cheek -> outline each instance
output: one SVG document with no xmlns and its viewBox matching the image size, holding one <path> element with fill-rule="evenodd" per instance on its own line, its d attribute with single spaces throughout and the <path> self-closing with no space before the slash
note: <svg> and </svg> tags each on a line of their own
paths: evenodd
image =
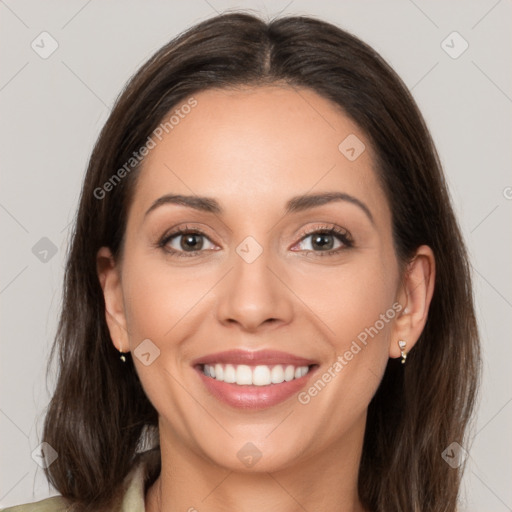
<svg viewBox="0 0 512 512">
<path fill-rule="evenodd" d="M 194 308 L 200 300 L 215 283 L 215 277 L 209 272 L 195 268 L 173 268 L 164 262 L 154 262 L 142 254 L 140 257 L 134 256 L 125 266 L 125 272 L 126 278 L 123 283 L 126 318 L 131 340 L 134 344 L 138 338 L 147 338 L 154 339 L 157 344 L 162 340 L 166 339 L 166 345 L 175 337 L 171 334 L 177 327 L 180 331 L 189 318 L 193 316 Z"/>
<path fill-rule="evenodd" d="M 304 300 L 316 312 L 328 329 L 323 329 L 332 352 L 331 361 L 318 377 L 330 382 L 325 387 L 320 383 L 303 397 L 305 402 L 311 398 L 321 415 L 328 415 L 327 410 L 333 402 L 337 404 L 335 409 L 329 409 L 332 417 L 329 423 L 335 433 L 339 425 L 362 414 L 377 389 L 389 358 L 389 347 L 397 314 L 395 301 L 398 278 L 398 267 L 392 251 L 388 255 L 383 251 L 377 251 L 364 255 L 358 255 L 349 264 L 340 266 L 335 272 L 331 268 L 328 276 L 316 275 L 316 283 L 324 283 L 313 288 L 313 280 L 304 283 L 302 294 L 309 292 L 308 298 Z M 316 393 L 323 396 L 316 400 Z"/>
<path fill-rule="evenodd" d="M 358 340 L 364 343 L 365 339 L 365 333 L 371 332 L 373 339 L 380 339 L 382 348 L 387 350 L 385 343 L 389 338 L 392 325 L 393 316 L 385 313 L 392 308 L 394 297 L 394 288 L 380 272 L 376 266 L 369 268 L 364 272 L 354 273 L 345 279 L 345 291 L 342 299 L 338 304 L 339 308 L 336 329 L 340 339 L 344 344 L 349 340 Z"/>
<path fill-rule="evenodd" d="M 369 256 L 354 257 L 349 264 L 318 270 L 308 276 L 303 276 L 293 285 L 297 293 L 327 327 L 325 331 L 336 352 L 347 350 L 353 340 L 360 339 L 364 341 L 365 334 L 370 328 L 373 334 L 372 339 L 388 340 L 393 324 L 395 312 L 392 308 L 395 300 L 398 274 L 393 260 L 389 258 L 380 258 Z M 374 328 L 379 331 L 376 336 Z"/>
<path fill-rule="evenodd" d="M 316 321 L 317 325 L 328 325 L 323 330 L 332 352 L 332 357 L 320 370 L 309 386 L 300 393 L 298 400 L 301 405 L 298 410 L 304 417 L 303 436 L 314 435 L 319 424 L 309 421 L 312 416 L 320 419 L 323 436 L 319 443 L 326 447 L 334 439 L 340 439 L 363 420 L 367 408 L 379 385 L 389 358 L 389 344 L 397 311 L 393 307 L 398 276 L 398 271 L 394 259 L 378 255 L 374 254 L 359 255 L 346 264 L 323 274 L 315 273 L 315 279 L 303 280 L 302 294 L 305 301 L 323 322 Z"/>
<path fill-rule="evenodd" d="M 203 305 L 201 299 L 215 285 L 215 276 L 211 276 L 211 271 L 176 268 L 158 258 L 150 258 L 142 251 L 134 250 L 123 264 L 123 290 L 125 302 L 125 310 L 128 333 L 137 373 L 147 396 L 159 413 L 170 414 L 174 411 L 182 411 L 174 419 L 174 426 L 182 430 L 182 435 L 186 437 L 188 416 L 184 411 L 193 408 L 194 403 L 179 383 L 187 381 L 189 366 L 182 364 L 187 352 L 182 347 L 199 326 L 199 319 L 197 315 Z M 148 366 L 139 355 L 143 346 L 150 355 L 150 360 Z M 148 338 L 152 344 L 147 343 Z"/>
</svg>

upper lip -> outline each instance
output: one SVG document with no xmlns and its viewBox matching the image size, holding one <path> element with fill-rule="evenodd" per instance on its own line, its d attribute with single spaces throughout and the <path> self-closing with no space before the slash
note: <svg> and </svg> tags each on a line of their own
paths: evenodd
<svg viewBox="0 0 512 512">
<path fill-rule="evenodd" d="M 280 364 L 284 365 L 305 366 L 309 366 L 317 363 L 313 360 L 297 356 L 286 352 L 270 350 L 251 351 L 234 349 L 226 351 L 219 352 L 203 356 L 192 361 L 192 366 L 208 364 L 232 364 L 261 365 L 276 365 Z"/>
</svg>

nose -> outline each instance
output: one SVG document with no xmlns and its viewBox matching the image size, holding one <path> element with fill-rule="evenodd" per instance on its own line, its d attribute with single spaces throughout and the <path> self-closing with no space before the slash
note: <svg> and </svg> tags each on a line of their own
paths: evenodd
<svg viewBox="0 0 512 512">
<path fill-rule="evenodd" d="M 293 293 L 285 286 L 286 278 L 282 271 L 281 266 L 269 255 L 269 251 L 265 250 L 256 260 L 249 262 L 245 260 L 237 254 L 233 254 L 233 268 L 222 281 L 218 290 L 218 298 L 216 309 L 216 318 L 224 325 L 229 326 L 235 324 L 247 332 L 254 332 L 266 326 L 274 328 L 289 323 L 293 315 Z"/>
</svg>

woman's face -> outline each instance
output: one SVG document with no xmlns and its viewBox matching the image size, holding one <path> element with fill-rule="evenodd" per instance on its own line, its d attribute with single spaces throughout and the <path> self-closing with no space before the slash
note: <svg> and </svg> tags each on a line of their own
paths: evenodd
<svg viewBox="0 0 512 512">
<path fill-rule="evenodd" d="M 122 261 L 117 262 L 106 284 L 106 300 L 112 337 L 117 349 L 130 350 L 144 390 L 159 414 L 161 440 L 187 456 L 239 471 L 270 471 L 285 468 L 322 453 L 341 460 L 362 440 L 368 405 L 379 384 L 390 354 L 397 357 L 396 320 L 403 305 L 398 264 L 393 246 L 390 208 L 375 174 L 369 141 L 357 126 L 330 102 L 309 90 L 274 86 L 237 90 L 208 90 L 193 96 L 198 103 L 179 118 L 146 157 L 129 210 Z M 172 201 L 173 196 L 185 196 L 189 203 Z M 313 198 L 331 194 L 331 200 Z"/>
</svg>

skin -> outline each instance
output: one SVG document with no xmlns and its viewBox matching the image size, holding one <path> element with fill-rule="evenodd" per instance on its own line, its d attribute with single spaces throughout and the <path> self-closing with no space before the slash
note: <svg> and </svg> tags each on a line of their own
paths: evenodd
<svg viewBox="0 0 512 512">
<path fill-rule="evenodd" d="M 163 472 L 146 494 L 146 511 L 181 511 L 262 510 L 286 512 L 299 510 L 363 511 L 357 492 L 357 479 L 368 405 L 382 378 L 388 359 L 401 356 L 397 340 L 405 340 L 410 351 L 424 327 L 432 294 L 435 270 L 433 251 L 423 245 L 402 273 L 393 247 L 390 206 L 374 172 L 372 152 L 368 138 L 339 108 L 313 91 L 282 86 L 269 86 L 234 90 L 208 90 L 195 95 L 198 104 L 146 157 L 129 211 L 122 258 L 116 262 L 106 246 L 98 251 L 98 274 L 105 295 L 106 315 L 113 343 L 118 350 L 132 351 L 148 337 L 161 353 L 148 367 L 134 356 L 134 363 L 146 394 L 158 411 Z M 308 404 L 300 404 L 295 396 L 275 406 L 259 411 L 232 408 L 209 394 L 190 362 L 198 357 L 229 349 L 276 349 L 318 361 L 320 377 L 366 328 L 372 325 L 397 302 L 404 309 L 386 324 Z M 157 244 L 173 227 L 186 227 L 205 232 L 200 253 L 190 257 L 173 257 Z M 373 222 L 359 206 L 347 201 L 339 201 L 284 215 L 284 205 L 292 196 L 322 192 L 343 192 L 356 198 L 369 208 Z M 214 197 L 225 211 L 221 214 L 202 212 L 181 205 L 165 204 L 144 215 L 157 198 L 170 193 Z M 322 229 L 335 225 L 350 233 L 354 247 L 343 246 L 335 237 L 326 239 L 341 251 L 325 257 L 305 230 Z M 355 134 L 367 148 L 355 161 L 349 161 L 337 147 L 350 134 Z M 264 252 L 249 264 L 235 250 L 247 236 L 253 236 Z M 249 441 L 261 452 L 261 458 L 251 469 L 242 464 L 236 453 Z M 179 235 L 166 245 L 183 252 L 188 248 Z"/>
</svg>

